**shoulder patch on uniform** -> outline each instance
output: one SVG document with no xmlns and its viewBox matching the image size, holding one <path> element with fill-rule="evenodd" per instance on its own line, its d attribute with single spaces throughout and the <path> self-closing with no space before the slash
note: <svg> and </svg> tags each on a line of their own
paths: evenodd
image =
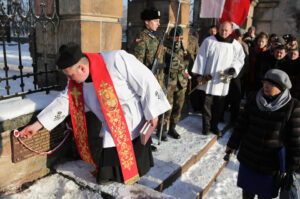
<svg viewBox="0 0 300 199">
<path fill-rule="evenodd" d="M 136 39 L 137 44 L 138 43 L 142 41 L 141 39 Z"/>
</svg>

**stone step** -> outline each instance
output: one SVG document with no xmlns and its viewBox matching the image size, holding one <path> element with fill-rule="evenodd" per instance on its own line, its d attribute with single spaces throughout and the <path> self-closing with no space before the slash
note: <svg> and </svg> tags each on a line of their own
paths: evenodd
<svg viewBox="0 0 300 199">
<path fill-rule="evenodd" d="M 225 154 L 224 152 L 229 135 L 227 132 L 222 138 L 219 138 L 203 156 L 200 160 L 190 167 L 188 171 L 187 171 L 175 182 L 170 187 L 163 191 L 163 193 L 174 196 L 178 198 L 202 198 L 213 184 L 226 165 L 228 163 L 224 161 L 223 158 Z"/>
<path fill-rule="evenodd" d="M 172 184 L 174 182 L 204 155 L 212 145 L 216 142 L 217 138 L 216 136 L 211 134 L 206 136 L 201 134 L 202 124 L 202 120 L 200 115 L 190 115 L 178 123 L 176 128 L 177 132 L 181 135 L 181 139 L 176 140 L 168 136 L 168 142 L 163 142 L 159 145 L 157 145 L 158 151 L 153 153 L 154 157 L 154 166 L 146 175 L 142 177 L 138 183 L 159 191 L 162 191 Z M 158 141 L 156 136 L 152 136 L 153 138 L 153 142 L 157 143 Z"/>
</svg>

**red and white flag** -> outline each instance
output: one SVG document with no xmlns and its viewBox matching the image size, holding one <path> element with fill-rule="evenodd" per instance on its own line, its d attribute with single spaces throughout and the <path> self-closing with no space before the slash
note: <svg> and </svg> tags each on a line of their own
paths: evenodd
<svg viewBox="0 0 300 199">
<path fill-rule="evenodd" d="M 225 2 L 225 0 L 202 0 L 201 3 L 200 19 L 201 18 L 221 18 L 222 15 Z"/>
<path fill-rule="evenodd" d="M 233 22 L 239 26 L 241 26 L 247 18 L 250 6 L 250 0 L 202 0 L 201 3 L 201 10 L 200 17 L 203 18 L 220 18 L 219 22 L 228 21 L 229 21 Z"/>
</svg>

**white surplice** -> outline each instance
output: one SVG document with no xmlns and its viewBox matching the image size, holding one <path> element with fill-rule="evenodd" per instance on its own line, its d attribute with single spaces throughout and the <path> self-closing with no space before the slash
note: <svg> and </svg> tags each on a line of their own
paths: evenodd
<svg viewBox="0 0 300 199">
<path fill-rule="evenodd" d="M 162 114 L 171 108 L 169 103 L 156 79 L 150 70 L 140 62 L 132 55 L 122 50 L 110 51 L 101 53 L 105 62 L 113 83 L 126 119 L 127 124 L 131 135 L 131 139 L 138 137 L 140 129 L 146 120 L 152 119 Z M 37 116 L 38 119 L 46 129 L 51 130 L 64 120 L 67 115 L 69 115 L 69 108 L 68 85 L 65 90 L 49 105 Z M 104 116 L 94 88 L 93 82 L 88 83 L 84 81 L 83 88 L 85 105 L 94 113 L 103 124 L 102 128 L 100 132 L 100 137 L 103 137 L 103 147 L 106 148 L 115 146 L 115 144 Z"/>
<path fill-rule="evenodd" d="M 229 82 L 225 82 L 221 81 L 220 76 L 220 71 L 225 71 L 232 67 L 235 71 L 234 78 L 238 75 L 244 64 L 245 55 L 241 44 L 234 39 L 232 43 L 222 42 L 218 41 L 215 36 L 210 36 L 205 39 L 201 45 L 193 66 L 192 72 L 203 76 L 209 74 L 212 76 L 212 80 L 205 84 L 199 87 L 199 90 L 203 90 L 207 94 L 218 96 L 225 96 L 228 94 L 229 86 Z"/>
</svg>

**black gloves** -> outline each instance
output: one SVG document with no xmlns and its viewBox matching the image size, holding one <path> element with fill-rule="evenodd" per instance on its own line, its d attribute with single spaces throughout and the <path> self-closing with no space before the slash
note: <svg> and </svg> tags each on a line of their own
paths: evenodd
<svg viewBox="0 0 300 199">
<path fill-rule="evenodd" d="M 234 75 L 235 71 L 236 70 L 232 67 L 230 68 L 225 72 L 229 75 Z"/>
</svg>

